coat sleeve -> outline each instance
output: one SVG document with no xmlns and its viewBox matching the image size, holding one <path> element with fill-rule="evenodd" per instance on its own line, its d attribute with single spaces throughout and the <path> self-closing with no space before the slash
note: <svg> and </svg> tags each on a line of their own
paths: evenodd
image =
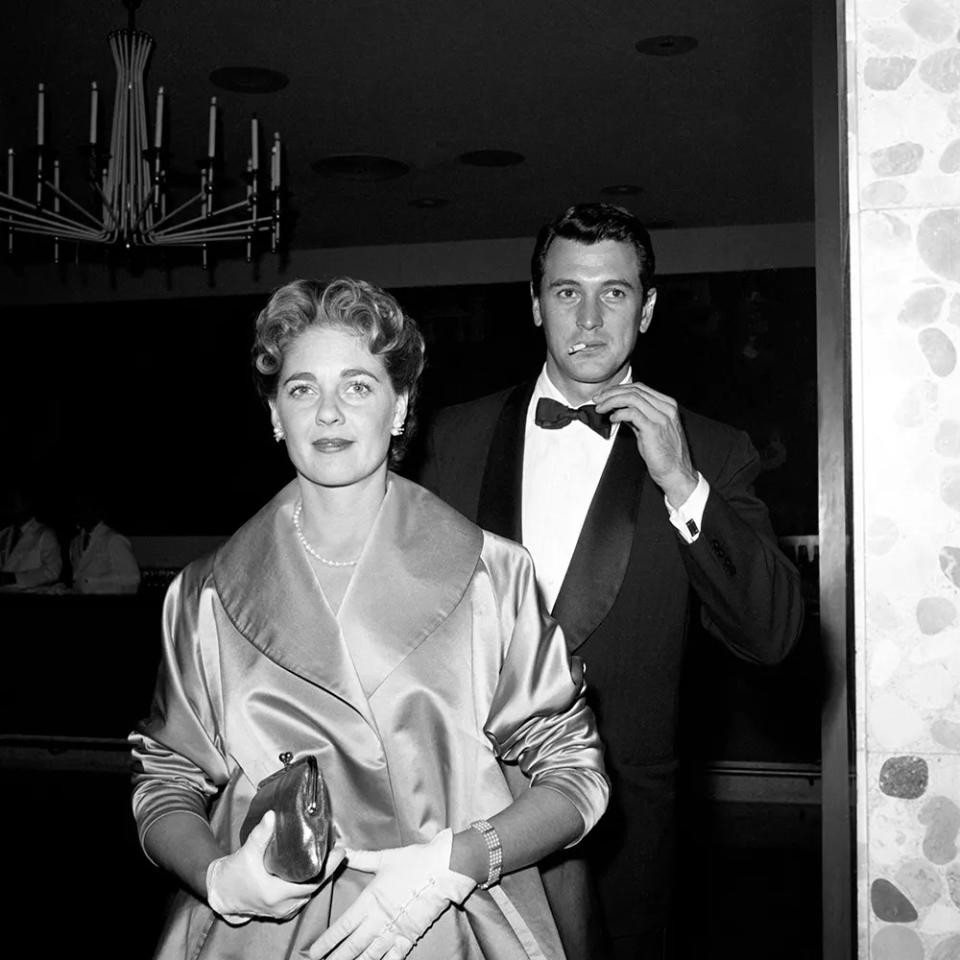
<svg viewBox="0 0 960 960">
<path fill-rule="evenodd" d="M 484 730 L 502 761 L 517 764 L 533 785 L 554 789 L 566 797 L 582 815 L 585 836 L 606 809 L 610 789 L 603 765 L 603 747 L 598 735 L 594 715 L 587 703 L 583 665 L 578 658 L 570 658 L 561 627 L 540 608 L 532 561 L 526 551 L 513 544 L 520 561 L 512 568 L 510 581 L 501 592 L 501 620 L 508 637 L 501 669 Z"/>
<path fill-rule="evenodd" d="M 745 433 L 732 431 L 733 440 L 721 465 L 707 477 L 711 490 L 703 513 L 701 534 L 692 544 L 680 546 L 692 588 L 701 602 L 704 625 L 738 656 L 757 663 L 777 663 L 787 655 L 798 637 L 804 619 L 800 577 L 795 567 L 778 548 L 765 505 L 755 494 L 752 486 L 759 472 L 759 456 Z"/>
<path fill-rule="evenodd" d="M 216 594 L 212 587 L 188 567 L 169 587 L 163 609 L 161 661 L 150 716 L 129 735 L 133 765 L 133 810 L 141 843 L 150 826 L 170 813 L 188 813 L 206 819 L 209 803 L 229 778 L 226 760 L 220 748 L 220 706 L 219 664 L 215 614 Z"/>
</svg>

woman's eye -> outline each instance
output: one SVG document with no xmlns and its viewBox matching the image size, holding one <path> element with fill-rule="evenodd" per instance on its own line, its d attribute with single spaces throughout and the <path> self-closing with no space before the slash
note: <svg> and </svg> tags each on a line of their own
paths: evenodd
<svg viewBox="0 0 960 960">
<path fill-rule="evenodd" d="M 304 396 L 311 391 L 308 384 L 294 384 L 289 389 L 288 393 L 291 398 L 299 398 Z"/>
<path fill-rule="evenodd" d="M 367 396 L 371 391 L 370 385 L 362 381 L 351 381 L 345 385 L 344 390 L 345 395 L 352 398 L 362 398 Z"/>
</svg>

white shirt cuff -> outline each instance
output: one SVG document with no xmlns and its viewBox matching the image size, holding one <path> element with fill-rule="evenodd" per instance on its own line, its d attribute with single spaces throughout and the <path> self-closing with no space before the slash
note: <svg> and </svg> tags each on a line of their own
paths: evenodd
<svg viewBox="0 0 960 960">
<path fill-rule="evenodd" d="M 694 542 L 698 539 L 702 525 L 702 518 L 710 490 L 709 485 L 703 476 L 698 471 L 698 484 L 687 500 L 676 509 L 672 508 L 664 496 L 664 501 L 668 511 L 670 522 L 678 531 L 683 539 L 689 544 Z"/>
</svg>

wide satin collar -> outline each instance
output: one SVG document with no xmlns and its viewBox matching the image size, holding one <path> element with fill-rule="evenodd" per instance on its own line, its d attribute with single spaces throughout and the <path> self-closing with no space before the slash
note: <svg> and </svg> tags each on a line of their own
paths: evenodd
<svg viewBox="0 0 960 960">
<path fill-rule="evenodd" d="M 214 561 L 214 581 L 227 615 L 242 635 L 272 661 L 327 690 L 354 707 L 372 723 L 367 700 L 388 675 L 447 618 L 463 596 L 478 563 L 483 536 L 479 528 L 420 486 L 391 473 L 385 496 L 336 618 L 325 604 L 305 554 L 296 537 L 291 517 L 299 493 L 295 481 L 288 485 L 219 550 Z"/>
</svg>

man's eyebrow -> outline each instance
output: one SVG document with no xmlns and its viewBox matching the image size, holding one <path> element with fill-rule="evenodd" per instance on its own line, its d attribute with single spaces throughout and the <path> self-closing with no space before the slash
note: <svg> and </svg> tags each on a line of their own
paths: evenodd
<svg viewBox="0 0 960 960">
<path fill-rule="evenodd" d="M 636 288 L 636 284 L 625 278 L 609 278 L 602 281 L 601 285 L 605 287 L 612 286 L 622 286 L 627 287 L 632 290 Z M 563 286 L 581 286 L 581 282 L 574 279 L 558 278 L 548 283 L 548 289 L 551 289 Z"/>
</svg>

